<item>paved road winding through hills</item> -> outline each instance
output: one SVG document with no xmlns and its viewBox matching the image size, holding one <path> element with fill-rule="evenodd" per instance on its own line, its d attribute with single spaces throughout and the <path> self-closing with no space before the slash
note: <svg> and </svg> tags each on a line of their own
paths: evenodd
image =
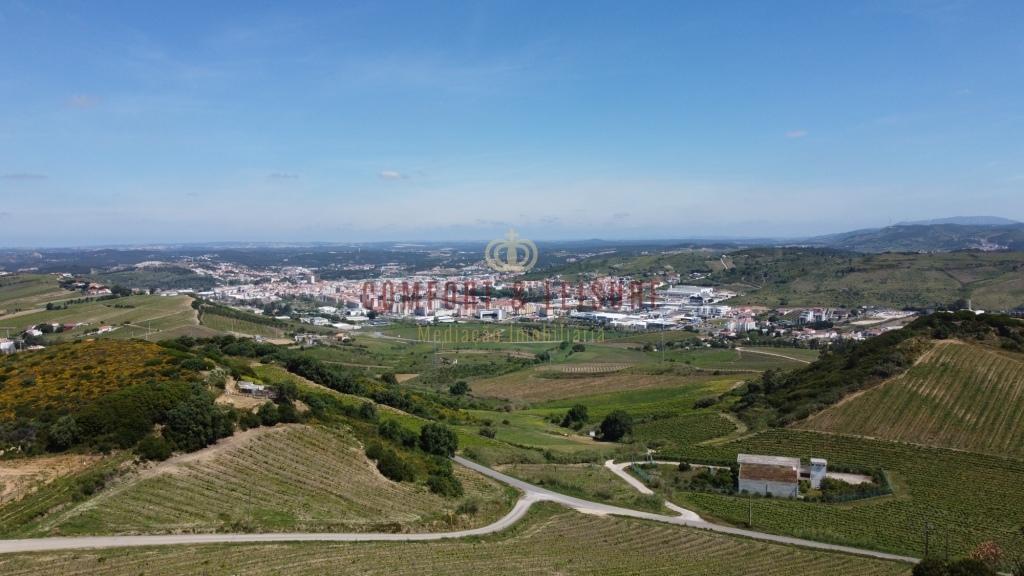
<svg viewBox="0 0 1024 576">
<path fill-rule="evenodd" d="M 586 514 L 622 516 L 707 530 L 730 535 L 793 546 L 907 563 L 916 563 L 919 559 L 876 551 L 836 545 L 712 524 L 703 520 L 690 520 L 688 515 L 670 516 L 628 509 L 567 496 L 523 481 L 460 457 L 455 457 L 455 461 L 461 465 L 522 491 L 524 495 L 507 515 L 496 522 L 476 529 L 436 533 L 283 533 L 241 534 L 186 534 L 139 536 L 66 537 L 0 540 L 0 553 L 8 553 L 172 545 L 226 543 L 312 542 L 425 541 L 484 535 L 501 531 L 511 526 L 521 519 L 535 502 L 551 501 Z"/>
</svg>

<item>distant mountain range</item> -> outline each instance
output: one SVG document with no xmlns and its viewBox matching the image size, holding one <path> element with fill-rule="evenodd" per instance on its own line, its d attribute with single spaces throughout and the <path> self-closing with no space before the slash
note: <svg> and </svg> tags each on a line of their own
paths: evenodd
<svg viewBox="0 0 1024 576">
<path fill-rule="evenodd" d="M 882 228 L 863 229 L 807 239 L 806 244 L 862 252 L 920 252 L 949 251 L 974 249 L 981 250 L 1024 250 L 1024 223 L 997 217 L 976 216 L 972 217 L 958 217 L 935 220 L 902 223 Z"/>
<path fill-rule="evenodd" d="M 938 219 L 902 222 L 896 224 L 897 226 L 906 225 L 917 225 L 924 226 L 948 224 L 967 226 L 1007 226 L 1021 224 L 1020 222 L 1002 217 L 992 216 L 958 216 Z"/>
</svg>

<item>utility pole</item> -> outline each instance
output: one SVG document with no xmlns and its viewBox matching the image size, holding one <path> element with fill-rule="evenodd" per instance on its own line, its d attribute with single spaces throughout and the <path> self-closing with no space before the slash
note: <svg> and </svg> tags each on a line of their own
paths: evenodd
<svg viewBox="0 0 1024 576">
<path fill-rule="evenodd" d="M 753 528 L 752 519 L 752 500 L 748 499 L 748 529 L 752 529 Z"/>
<path fill-rule="evenodd" d="M 924 550 L 924 558 L 929 558 L 929 548 L 930 532 L 933 527 L 930 522 L 926 522 L 924 528 L 925 545 Z"/>
</svg>

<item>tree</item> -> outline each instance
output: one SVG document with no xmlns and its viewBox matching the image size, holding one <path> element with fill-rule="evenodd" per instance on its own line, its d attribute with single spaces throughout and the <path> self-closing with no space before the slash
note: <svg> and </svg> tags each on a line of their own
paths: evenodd
<svg viewBox="0 0 1024 576">
<path fill-rule="evenodd" d="M 373 402 L 363 402 L 360 406 L 358 414 L 361 419 L 369 421 L 376 421 L 378 417 L 376 406 Z"/>
<path fill-rule="evenodd" d="M 279 413 L 277 405 L 271 402 L 266 402 L 259 408 L 257 413 L 263 426 L 273 426 L 277 424 L 279 420 Z"/>
<path fill-rule="evenodd" d="M 449 386 L 449 390 L 450 394 L 460 396 L 464 395 L 468 393 L 470 389 L 468 383 L 461 380 L 454 383 Z"/>
<path fill-rule="evenodd" d="M 627 413 L 621 410 L 615 410 L 606 416 L 600 425 L 601 436 L 602 440 L 612 442 L 617 441 L 632 432 L 633 424 L 632 417 Z"/>
<path fill-rule="evenodd" d="M 142 439 L 137 446 L 136 450 L 141 458 L 145 460 L 160 461 L 166 460 L 172 453 L 172 449 L 170 445 L 162 436 L 151 434 Z"/>
<path fill-rule="evenodd" d="M 167 413 L 167 422 L 165 430 L 169 440 L 180 450 L 190 452 L 204 447 L 216 439 L 214 416 L 214 406 L 208 397 L 192 396 L 183 401 Z"/>
<path fill-rule="evenodd" d="M 563 427 L 571 427 L 584 424 L 588 419 L 588 415 L 587 406 L 580 404 L 576 404 L 569 409 L 563 418 L 560 425 Z"/>
<path fill-rule="evenodd" d="M 428 423 L 421 428 L 419 442 L 421 449 L 425 452 L 432 454 L 443 456 L 453 456 L 457 448 L 458 442 L 456 434 L 450 429 L 443 425 L 436 423 Z"/>
<path fill-rule="evenodd" d="M 79 441 L 81 432 L 73 416 L 66 415 L 60 417 L 50 426 L 49 430 L 48 447 L 52 450 L 57 451 L 61 451 L 71 447 Z"/>
<path fill-rule="evenodd" d="M 398 482 L 415 479 L 415 469 L 397 453 L 393 450 L 389 449 L 384 449 L 380 453 L 377 464 L 378 470 L 386 477 L 394 481 Z"/>
<path fill-rule="evenodd" d="M 286 380 L 273 385 L 277 393 L 277 401 L 280 403 L 292 403 L 298 396 L 298 387 L 294 381 Z"/>
</svg>

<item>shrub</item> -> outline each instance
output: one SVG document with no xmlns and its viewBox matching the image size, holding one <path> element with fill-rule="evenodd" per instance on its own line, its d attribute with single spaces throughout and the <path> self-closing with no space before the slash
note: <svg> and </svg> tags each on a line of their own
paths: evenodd
<svg viewBox="0 0 1024 576">
<path fill-rule="evenodd" d="M 136 449 L 138 454 L 143 460 L 160 461 L 166 460 L 172 453 L 172 447 L 162 436 L 151 434 L 140 441 Z"/>
<path fill-rule="evenodd" d="M 406 428 L 394 420 L 384 420 L 378 427 L 378 434 L 382 437 L 393 441 L 409 448 L 413 447 L 417 444 L 418 438 L 416 433 Z"/>
<path fill-rule="evenodd" d="M 449 386 L 449 393 L 453 395 L 461 396 L 467 394 L 470 389 L 468 383 L 460 380 L 454 383 Z"/>
<path fill-rule="evenodd" d="M 496 431 L 493 427 L 487 426 L 481 426 L 478 431 L 479 435 L 488 438 L 492 439 L 496 437 Z"/>
<path fill-rule="evenodd" d="M 239 426 L 244 430 L 252 428 L 256 428 L 262 425 L 262 422 L 260 416 L 253 412 L 249 411 L 244 411 L 239 418 Z"/>
<path fill-rule="evenodd" d="M 463 493 L 463 489 L 461 484 L 458 479 L 451 475 L 437 474 L 431 474 L 427 480 L 427 487 L 434 493 L 449 498 L 460 497 Z"/>
<path fill-rule="evenodd" d="M 394 481 L 398 482 L 415 479 L 415 472 L 414 467 L 393 450 L 387 449 L 382 449 L 377 460 L 377 468 L 384 476 Z"/>
<path fill-rule="evenodd" d="M 266 402 L 259 408 L 257 413 L 263 426 L 273 426 L 277 424 L 279 420 L 279 409 L 273 402 Z"/>
<path fill-rule="evenodd" d="M 580 404 L 576 404 L 569 409 L 561 421 L 561 427 L 572 427 L 575 425 L 583 425 L 588 419 L 588 412 L 586 406 Z"/>
<path fill-rule="evenodd" d="M 470 498 L 459 504 L 459 505 L 456 509 L 456 513 L 466 515 L 474 515 L 478 513 L 480 506 L 477 498 Z"/>
<path fill-rule="evenodd" d="M 577 343 L 572 345 L 572 352 L 576 353 L 579 352 L 584 352 L 586 349 L 585 345 L 581 343 Z"/>
<path fill-rule="evenodd" d="M 360 418 L 369 421 L 376 421 L 378 416 L 376 406 L 373 402 L 365 402 L 360 405 L 358 413 Z"/>
<path fill-rule="evenodd" d="M 701 409 L 710 407 L 714 405 L 718 402 L 718 398 L 715 396 L 707 396 L 699 399 L 693 405 L 694 409 Z"/>
<path fill-rule="evenodd" d="M 996 572 L 983 561 L 971 558 L 956 561 L 949 564 L 947 574 L 950 576 L 995 576 Z"/>
<path fill-rule="evenodd" d="M 443 425 L 435 423 L 429 423 L 422 427 L 420 434 L 419 443 L 422 450 L 430 454 L 445 456 L 453 456 L 458 446 L 458 440 L 456 434 L 451 430 Z"/>
<path fill-rule="evenodd" d="M 48 448 L 55 451 L 60 451 L 69 448 L 78 442 L 80 437 L 81 432 L 73 416 L 66 415 L 57 419 L 49 428 Z"/>
<path fill-rule="evenodd" d="M 912 573 L 913 576 L 948 576 L 948 569 L 946 563 L 940 560 L 933 558 L 926 558 L 914 566 Z"/>
<path fill-rule="evenodd" d="M 277 406 L 278 417 L 278 422 L 283 423 L 294 423 L 300 421 L 300 416 L 293 403 L 284 403 Z"/>
<path fill-rule="evenodd" d="M 631 416 L 622 410 L 615 410 L 606 416 L 600 425 L 601 436 L 602 440 L 614 442 L 619 440 L 632 432 L 633 422 Z"/>
</svg>

